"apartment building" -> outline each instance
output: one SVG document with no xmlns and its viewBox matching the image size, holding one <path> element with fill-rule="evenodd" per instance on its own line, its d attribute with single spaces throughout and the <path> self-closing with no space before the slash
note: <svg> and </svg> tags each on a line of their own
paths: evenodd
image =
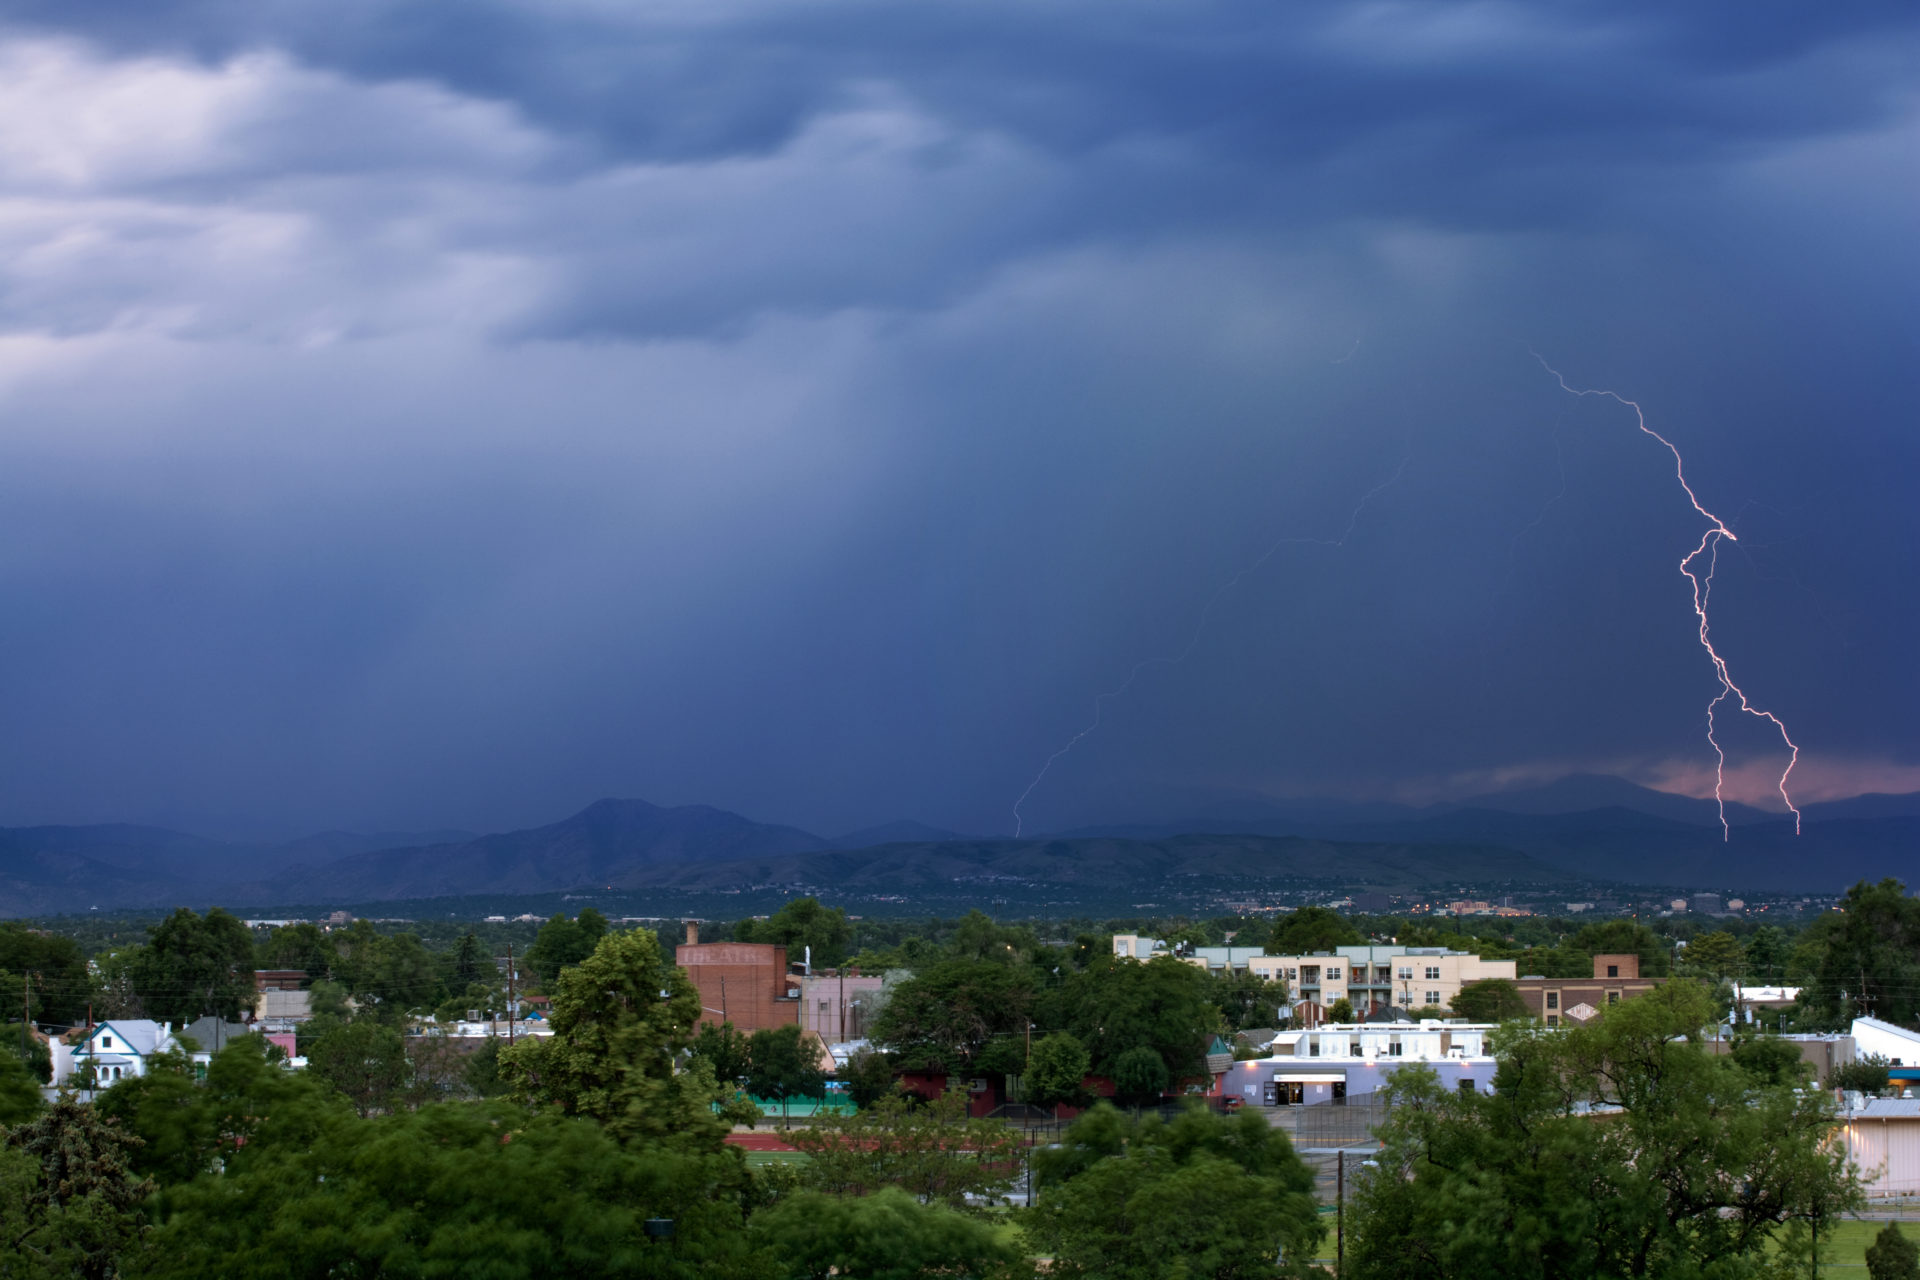
<svg viewBox="0 0 1920 1280">
<path fill-rule="evenodd" d="M 1361 944 L 1309 955 L 1271 956 L 1249 947 L 1169 947 L 1164 942 L 1138 935 L 1115 935 L 1112 946 L 1117 957 L 1144 960 L 1164 955 L 1217 972 L 1250 972 L 1272 980 L 1284 980 L 1295 1003 L 1295 1019 L 1313 1024 L 1324 1020 L 1326 1009 L 1344 998 L 1362 1015 L 1394 1007 L 1411 1010 L 1448 1007 L 1464 985 L 1489 978 L 1516 979 L 1514 960 L 1488 960 L 1468 952 L 1387 944 Z"/>
</svg>

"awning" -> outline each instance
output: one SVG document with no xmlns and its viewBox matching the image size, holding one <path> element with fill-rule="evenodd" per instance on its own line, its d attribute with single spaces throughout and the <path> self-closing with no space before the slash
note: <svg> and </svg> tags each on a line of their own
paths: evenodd
<svg viewBox="0 0 1920 1280">
<path fill-rule="evenodd" d="M 1276 1073 L 1273 1077 L 1276 1081 L 1292 1083 L 1345 1083 L 1347 1078 L 1344 1072 L 1310 1071 L 1289 1071 L 1283 1070 Z"/>
</svg>

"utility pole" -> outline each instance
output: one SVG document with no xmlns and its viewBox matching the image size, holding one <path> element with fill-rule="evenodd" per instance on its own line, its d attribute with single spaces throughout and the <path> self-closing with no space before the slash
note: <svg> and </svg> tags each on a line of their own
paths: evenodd
<svg viewBox="0 0 1920 1280">
<path fill-rule="evenodd" d="M 510 1046 L 514 1041 L 515 985 L 516 970 L 514 961 L 512 944 L 510 942 L 507 946 L 508 974 L 508 1000 L 507 1004 L 509 1039 Z"/>
<path fill-rule="evenodd" d="M 29 1024 L 30 1020 L 32 972 L 24 973 L 23 992 L 22 1046 L 22 1061 L 31 1061 Z"/>
<path fill-rule="evenodd" d="M 726 979 L 723 973 L 720 977 L 721 1003 L 721 1010 L 723 1018 L 723 1023 L 731 1022 L 727 1010 Z"/>
<path fill-rule="evenodd" d="M 841 1043 L 846 1043 L 846 1024 L 845 967 L 844 962 L 839 969 L 839 1039 Z"/>
<path fill-rule="evenodd" d="M 1344 1274 L 1344 1149 L 1336 1151 L 1336 1277 Z"/>
</svg>

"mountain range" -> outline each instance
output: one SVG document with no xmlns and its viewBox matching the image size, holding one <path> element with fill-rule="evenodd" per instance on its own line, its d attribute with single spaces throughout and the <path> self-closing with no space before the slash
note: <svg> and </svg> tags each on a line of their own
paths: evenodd
<svg viewBox="0 0 1920 1280">
<path fill-rule="evenodd" d="M 971 885 L 988 895 L 995 884 L 1142 886 L 1188 877 L 1269 882 L 1314 879 L 1360 888 L 1414 890 L 1456 884 L 1593 882 L 1833 893 L 1857 879 L 1907 875 L 1920 838 L 1920 795 L 1864 797 L 1805 808 L 1804 835 L 1775 814 L 1729 805 L 1730 838 L 1723 838 L 1714 803 L 1654 792 L 1617 778 L 1571 777 L 1541 787 L 1426 807 L 1323 801 L 1230 804 L 1228 811 L 1007 839 L 980 837 L 906 821 L 827 838 L 706 806 L 661 807 L 638 800 L 603 800 L 558 823 L 484 836 L 462 831 L 327 833 L 269 847 L 224 843 L 154 827 L 114 825 L 0 829 L 0 916 L 218 901 L 235 907 L 551 892 L 579 889 L 728 891 L 756 886 L 803 884 L 863 893 L 908 895 Z"/>
</svg>

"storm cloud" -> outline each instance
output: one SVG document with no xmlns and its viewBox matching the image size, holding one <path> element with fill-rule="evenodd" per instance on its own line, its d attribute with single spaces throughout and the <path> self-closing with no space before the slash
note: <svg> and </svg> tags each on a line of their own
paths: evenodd
<svg viewBox="0 0 1920 1280">
<path fill-rule="evenodd" d="M 980 832 L 1011 829 L 1013 803 L 1066 743 L 1023 809 L 1031 824 L 1064 825 L 1217 793 L 1438 798 L 1571 771 L 1607 771 L 1698 794 L 1712 680 L 1676 566 L 1703 531 L 1660 452 L 1615 402 L 1567 397 L 1534 359 L 1635 400 L 1683 452 L 1702 500 L 1737 530 L 1714 580 L 1715 634 L 1749 692 L 1795 728 L 1809 797 L 1920 788 L 1915 604 L 1916 26 L 1912 6 L 1410 5 L 400 4 L 15 4 L 0 41 L 0 822 L 159 820 L 211 830 L 504 825 L 549 820 L 603 794 L 716 804 L 828 831 L 906 816 Z M 1742 796 L 1765 795 L 1778 742 L 1749 724 L 1729 735 Z"/>
</svg>

